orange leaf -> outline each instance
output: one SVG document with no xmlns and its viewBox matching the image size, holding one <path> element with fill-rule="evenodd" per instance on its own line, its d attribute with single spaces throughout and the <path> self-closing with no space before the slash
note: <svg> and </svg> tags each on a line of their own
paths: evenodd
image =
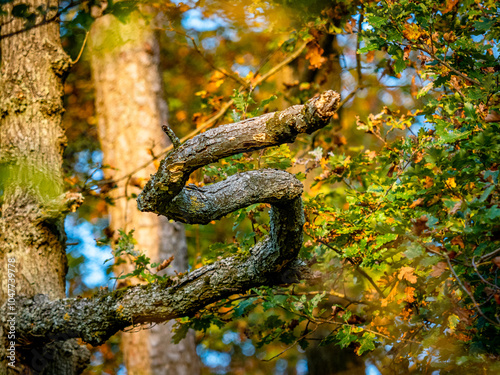
<svg viewBox="0 0 500 375">
<path fill-rule="evenodd" d="M 406 39 L 411 40 L 418 40 L 421 36 L 424 33 L 420 31 L 420 27 L 417 25 L 413 23 L 414 24 L 405 24 L 404 27 L 403 34 Z"/>
<path fill-rule="evenodd" d="M 398 275 L 398 279 L 401 280 L 405 279 L 411 283 L 416 283 L 417 281 L 417 276 L 413 274 L 415 269 L 413 267 L 409 267 L 405 266 L 406 267 L 402 267 Z"/>
<path fill-rule="evenodd" d="M 366 55 L 366 59 L 367 63 L 369 63 L 373 62 L 375 55 L 375 51 L 369 51 Z"/>
<path fill-rule="evenodd" d="M 444 10 L 443 9 L 443 14 L 445 14 L 451 11 L 455 6 L 458 2 L 460 0 L 447 0 L 446 2 L 446 6 Z"/>
<path fill-rule="evenodd" d="M 427 176 L 425 177 L 424 188 L 427 189 L 428 189 L 434 185 L 433 180 L 431 177 Z"/>
<path fill-rule="evenodd" d="M 410 303 L 415 301 L 414 294 L 415 288 L 411 287 L 406 287 L 405 290 L 405 296 L 404 300 Z"/>
<path fill-rule="evenodd" d="M 423 203 L 424 199 L 423 198 L 419 198 L 413 202 L 409 207 L 411 209 L 412 209 L 418 206 Z"/>
<path fill-rule="evenodd" d="M 308 51 L 305 57 L 309 62 L 310 64 L 309 69 L 317 69 L 321 67 L 322 65 L 327 59 L 321 55 L 325 52 L 324 51 L 316 42 L 314 42 L 308 46 Z"/>
</svg>

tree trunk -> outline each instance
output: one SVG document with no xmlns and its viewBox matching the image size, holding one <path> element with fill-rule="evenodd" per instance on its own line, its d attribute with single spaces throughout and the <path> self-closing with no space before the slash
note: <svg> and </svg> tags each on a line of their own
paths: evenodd
<svg viewBox="0 0 500 375">
<path fill-rule="evenodd" d="M 65 248 L 64 215 L 80 198 L 63 192 L 62 177 L 62 154 L 66 139 L 61 124 L 63 85 L 63 79 L 72 62 L 61 48 L 58 21 L 52 21 L 26 30 L 24 24 L 25 20 L 12 17 L 10 13 L 2 18 L 1 36 L 0 115 L 0 198 L 1 205 L 0 226 L 0 265 L 1 273 L 0 306 L 7 302 L 9 311 L 16 314 L 16 306 L 12 303 L 20 296 L 33 296 L 41 293 L 52 299 L 65 298 L 65 278 L 67 267 Z M 0 326 L 0 334 L 2 341 L 0 348 L 0 374 L 15 373 L 20 370 L 24 373 L 71 374 L 80 372 L 82 364 L 74 358 L 87 362 L 88 358 L 87 348 L 79 348 L 73 339 L 61 345 L 68 349 L 66 358 L 58 349 L 59 345 L 48 348 L 28 347 L 23 353 L 16 349 L 22 344 L 16 341 L 15 325 L 9 325 L 12 329 L 5 333 Z M 57 0 L 22 0 L 33 9 L 39 6 L 58 6 Z M 2 10 L 10 10 L 21 1 L 16 1 L 12 4 L 2 5 Z M 16 315 L 8 315 L 1 320 L 16 319 Z M 47 13 L 47 20 L 55 15 L 53 10 Z M 36 23 L 42 21 L 38 16 Z M 13 364 L 17 370 L 8 365 Z"/>
<path fill-rule="evenodd" d="M 162 79 L 158 69 L 159 57 L 159 47 L 155 35 L 145 21 L 134 14 L 125 25 L 113 17 L 105 16 L 97 20 L 93 26 L 91 35 L 92 61 L 92 71 L 96 92 L 96 104 L 98 119 L 98 130 L 102 146 L 104 164 L 112 167 L 106 170 L 108 179 L 126 175 L 139 168 L 154 155 L 158 155 L 169 143 L 161 127 L 167 120 L 167 106 L 162 94 Z M 152 164 L 135 173 L 130 177 L 117 182 L 117 188 L 111 192 L 116 204 L 109 209 L 112 230 L 133 230 L 138 249 L 143 250 L 154 263 L 174 256 L 173 269 L 184 272 L 187 268 L 187 248 L 183 226 L 178 223 L 169 223 L 168 219 L 149 213 L 139 213 L 134 199 L 130 199 L 132 194 L 139 194 L 141 183 L 157 170 Z M 162 325 L 157 325 L 150 329 L 122 335 L 123 350 L 127 369 L 129 375 L 156 374 L 196 374 L 201 371 L 192 334 L 175 346 L 171 341 L 172 322 Z M 125 265 L 120 272 L 130 272 L 130 265 Z"/>
</svg>

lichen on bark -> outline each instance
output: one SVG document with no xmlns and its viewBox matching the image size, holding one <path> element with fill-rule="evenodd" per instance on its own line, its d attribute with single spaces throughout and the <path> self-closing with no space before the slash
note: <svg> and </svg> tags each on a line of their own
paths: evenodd
<svg viewBox="0 0 500 375">
<path fill-rule="evenodd" d="M 258 149 L 294 140 L 297 134 L 303 132 L 310 133 L 327 124 L 339 104 L 339 94 L 329 91 L 313 99 L 303 106 L 295 106 L 277 114 L 268 114 L 239 123 L 226 125 L 206 132 L 185 143 L 167 156 L 157 172 L 150 180 L 138 199 L 141 210 L 162 214 L 180 221 L 205 223 L 237 209 L 254 203 L 265 202 L 271 204 L 269 235 L 254 246 L 246 257 L 228 257 L 195 270 L 183 276 L 174 284 L 156 283 L 145 286 L 140 285 L 128 287 L 123 290 L 105 293 L 92 298 L 50 300 L 41 298 L 37 300 L 25 298 L 19 306 L 19 331 L 27 341 L 39 344 L 49 337 L 78 337 L 93 345 L 101 344 L 114 333 L 131 325 L 164 321 L 179 317 L 192 315 L 207 305 L 236 293 L 243 293 L 251 288 L 290 282 L 289 274 L 298 275 L 303 268 L 297 258 L 302 242 L 302 228 L 304 221 L 301 196 L 303 186 L 292 174 L 282 171 L 269 169 L 252 171 L 235 175 L 226 180 L 200 189 L 184 186 L 190 173 L 200 167 L 224 157 L 245 151 Z M 266 122 L 273 117 L 286 119 L 281 128 L 287 136 L 277 135 L 274 141 L 253 136 L 266 132 Z M 280 130 L 280 123 L 275 121 L 274 128 Z"/>
</svg>

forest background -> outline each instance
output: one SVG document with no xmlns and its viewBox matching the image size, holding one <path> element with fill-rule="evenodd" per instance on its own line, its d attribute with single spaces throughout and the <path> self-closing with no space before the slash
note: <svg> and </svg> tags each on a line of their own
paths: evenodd
<svg viewBox="0 0 500 375">
<path fill-rule="evenodd" d="M 181 140 L 218 125 L 241 120 L 302 103 L 328 89 L 341 93 L 341 106 L 328 126 L 310 135 L 302 135 L 292 144 L 233 156 L 196 171 L 188 181 L 199 188 L 242 171 L 266 167 L 284 169 L 295 174 L 304 183 L 305 239 L 299 256 L 311 267 L 304 283 L 292 277 L 288 285 L 257 288 L 207 307 L 193 317 L 178 319 L 174 339 L 179 340 L 193 327 L 196 331 L 196 350 L 203 363 L 202 373 L 322 374 L 329 368 L 356 373 L 452 373 L 459 368 L 468 373 L 497 372 L 500 289 L 497 278 L 500 261 L 498 164 L 499 160 L 499 62 L 500 10 L 495 1 L 387 1 L 381 2 L 359 1 L 237 1 L 175 2 L 61 3 L 61 32 L 64 49 L 77 61 L 66 80 L 64 125 L 68 142 L 64 157 L 67 189 L 84 195 L 86 201 L 66 219 L 69 265 L 68 296 L 91 296 L 100 285 L 115 288 L 136 282 L 154 282 L 153 268 L 130 227 L 109 227 L 109 214 L 118 204 L 133 205 L 148 177 L 138 170 L 126 171 L 103 161 L 102 136 L 99 142 L 96 90 L 91 71 L 96 48 L 95 20 L 113 16 L 104 48 L 115 49 L 143 28 L 152 28 L 157 39 L 162 87 L 168 107 L 168 125 Z M 229 255 L 243 255 L 269 231 L 266 203 L 244 208 L 215 223 L 185 226 L 190 270 Z M 123 373 L 119 335 L 94 351 L 88 373 Z M 146 163 L 157 168 L 167 146 L 158 141 L 137 151 L 150 156 Z M 133 263 L 127 278 L 109 280 L 113 271 L 124 277 L 119 259 Z M 142 45 L 154 55 L 155 45 Z M 112 249 L 118 257 L 111 267 Z M 30 18 L 18 8 L 19 17 Z"/>
</svg>

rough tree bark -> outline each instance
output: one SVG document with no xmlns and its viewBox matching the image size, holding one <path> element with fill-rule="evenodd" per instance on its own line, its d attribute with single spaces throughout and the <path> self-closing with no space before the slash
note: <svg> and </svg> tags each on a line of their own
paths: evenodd
<svg viewBox="0 0 500 375">
<path fill-rule="evenodd" d="M 236 293 L 243 293 L 253 287 L 291 282 L 305 268 L 297 258 L 302 243 L 302 228 L 304 221 L 301 197 L 302 185 L 292 174 L 277 170 L 259 170 L 233 175 L 225 181 L 201 188 L 184 185 L 190 173 L 197 168 L 224 157 L 245 151 L 258 149 L 293 141 L 299 132 L 310 133 L 326 125 L 338 107 L 340 96 L 332 91 L 328 91 L 320 96 L 312 99 L 305 105 L 297 105 L 280 112 L 272 113 L 238 123 L 226 125 L 208 131 L 192 139 L 170 153 L 163 161 L 158 171 L 149 181 L 138 200 L 141 209 L 163 213 L 186 222 L 205 222 L 219 217 L 230 200 L 235 201 L 233 207 L 242 207 L 258 202 L 267 202 L 271 204 L 269 235 L 251 249 L 248 257 L 229 257 L 198 269 L 174 281 L 170 279 L 160 283 L 132 286 L 111 292 L 104 292 L 91 298 L 69 298 L 57 300 L 46 298 L 26 298 L 20 301 L 18 308 L 19 325 L 17 329 L 24 339 L 37 343 L 44 342 L 49 335 L 63 334 L 69 337 L 78 337 L 93 345 L 101 344 L 114 333 L 134 324 L 158 322 L 193 314 L 208 304 Z M 201 216 L 196 213 L 201 208 L 205 209 Z"/>
<path fill-rule="evenodd" d="M 99 134 L 103 153 L 103 163 L 113 168 L 105 170 L 107 179 L 127 175 L 161 152 L 169 144 L 161 127 L 167 120 L 167 105 L 163 97 L 161 76 L 158 69 L 159 49 L 157 39 L 150 25 L 134 13 L 125 25 L 112 16 L 103 16 L 94 23 L 90 37 L 92 74 L 96 93 L 96 104 Z M 187 245 L 182 224 L 169 222 L 167 218 L 138 211 L 135 201 L 123 198 L 140 192 L 138 185 L 155 172 L 153 164 L 129 177 L 118 181 L 117 188 L 111 192 L 116 204 L 109 207 L 110 225 L 117 235 L 117 229 L 128 231 L 133 229 L 137 248 L 143 250 L 154 263 L 174 256 L 173 267 L 167 268 L 172 273 L 174 269 L 183 273 L 187 268 Z M 128 374 L 133 375 L 165 374 L 174 375 L 178 374 L 195 375 L 201 371 L 192 332 L 176 346 L 170 341 L 173 321 L 163 325 L 155 325 L 151 329 L 124 333 L 122 337 L 122 347 Z M 131 271 L 131 264 L 119 267 L 118 272 L 127 273 Z"/>
<path fill-rule="evenodd" d="M 63 78 L 71 65 L 71 61 L 61 48 L 58 22 L 46 22 L 39 26 L 26 30 L 24 20 L 12 17 L 10 10 L 21 1 L 16 1 L 1 6 L 10 13 L 2 18 L 1 36 L 0 115 L 0 195 L 3 191 L 0 221 L 0 265 L 1 273 L 0 306 L 4 306 L 0 331 L 0 375 L 15 371 L 7 363 L 14 363 L 17 371 L 25 373 L 67 374 L 78 373 L 81 369 L 81 360 L 86 364 L 89 355 L 86 347 L 79 347 L 74 340 L 41 346 L 21 339 L 16 330 L 15 339 L 5 338 L 16 329 L 5 321 L 14 318 L 18 324 L 18 316 L 6 313 L 17 313 L 17 307 L 12 304 L 4 305 L 10 296 L 16 301 L 18 296 L 31 297 L 41 293 L 51 300 L 59 300 L 65 296 L 65 279 L 67 264 L 65 250 L 65 236 L 63 224 L 65 214 L 82 200 L 78 195 L 63 194 L 62 177 L 62 152 L 66 141 L 61 124 L 63 85 Z M 22 0 L 32 10 L 36 7 L 58 6 L 57 0 Z M 51 19 L 56 11 L 50 10 L 45 18 Z M 14 351 L 18 356 L 14 359 L 10 356 Z M 42 17 L 38 17 L 36 23 L 42 22 Z M 56 338 L 64 341 L 65 335 Z"/>
</svg>

